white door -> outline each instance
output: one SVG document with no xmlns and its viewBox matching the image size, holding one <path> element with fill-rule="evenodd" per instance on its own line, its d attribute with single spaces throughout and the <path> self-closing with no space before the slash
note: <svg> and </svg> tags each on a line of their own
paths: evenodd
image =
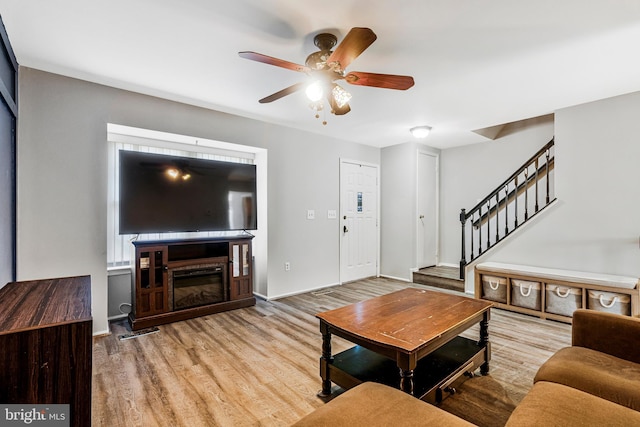
<svg viewBox="0 0 640 427">
<path fill-rule="evenodd" d="M 364 165 L 345 161 L 341 161 L 340 174 L 340 192 L 341 196 L 340 211 L 340 233 L 341 237 L 340 256 L 340 283 L 347 282 L 377 275 L 378 239 L 378 226 L 377 222 L 378 208 L 378 166 Z"/>
<path fill-rule="evenodd" d="M 417 247 L 416 249 L 417 267 L 422 268 L 436 265 L 437 261 L 437 230 L 438 226 L 437 207 L 437 189 L 438 159 L 436 155 L 423 152 L 418 152 L 417 191 Z"/>
</svg>

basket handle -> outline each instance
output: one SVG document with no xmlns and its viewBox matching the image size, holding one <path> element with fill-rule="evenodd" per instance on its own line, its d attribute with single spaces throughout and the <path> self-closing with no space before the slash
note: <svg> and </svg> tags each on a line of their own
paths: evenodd
<svg viewBox="0 0 640 427">
<path fill-rule="evenodd" d="M 523 297 L 529 297 L 531 293 L 532 288 L 532 284 L 530 284 L 526 293 L 525 294 L 524 287 L 525 286 L 520 286 L 520 292 Z"/>
<path fill-rule="evenodd" d="M 495 291 L 496 290 L 499 288 L 499 282 L 497 281 L 495 282 L 495 286 L 494 288 L 494 283 L 489 280 L 489 285 L 491 289 Z"/>
<path fill-rule="evenodd" d="M 604 296 L 602 293 L 599 297 L 599 301 L 602 306 L 606 308 L 611 308 L 617 301 L 618 297 L 616 296 L 614 296 L 609 304 L 607 304 L 603 301 L 604 297 Z"/>
<path fill-rule="evenodd" d="M 564 298 L 568 297 L 570 293 L 570 288 L 568 288 L 566 289 L 566 293 L 563 295 L 561 292 L 561 288 L 559 287 L 556 288 L 556 293 L 558 297 Z"/>
</svg>

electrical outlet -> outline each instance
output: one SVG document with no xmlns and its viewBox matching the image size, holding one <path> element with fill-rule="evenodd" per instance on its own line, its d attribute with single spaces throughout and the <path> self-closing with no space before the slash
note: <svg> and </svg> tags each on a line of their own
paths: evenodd
<svg viewBox="0 0 640 427">
<path fill-rule="evenodd" d="M 313 210 L 308 210 L 307 213 L 307 218 L 308 220 L 312 220 L 315 219 L 315 211 Z"/>
<path fill-rule="evenodd" d="M 289 262 L 285 262 L 284 267 L 285 271 L 290 271 L 290 267 L 291 267 Z"/>
</svg>

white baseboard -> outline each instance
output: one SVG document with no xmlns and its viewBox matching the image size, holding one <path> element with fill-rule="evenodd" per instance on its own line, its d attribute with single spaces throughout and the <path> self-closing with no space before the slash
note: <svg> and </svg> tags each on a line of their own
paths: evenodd
<svg viewBox="0 0 640 427">
<path fill-rule="evenodd" d="M 268 301 L 275 300 L 288 297 L 297 295 L 316 291 L 324 289 L 331 287 L 339 286 L 340 284 L 341 283 L 336 283 L 334 284 L 330 284 L 308 289 L 293 292 L 265 298 Z"/>
<path fill-rule="evenodd" d="M 396 280 L 404 282 L 412 283 L 412 280 L 404 278 L 397 277 L 388 275 L 380 275 L 380 277 Z"/>
</svg>

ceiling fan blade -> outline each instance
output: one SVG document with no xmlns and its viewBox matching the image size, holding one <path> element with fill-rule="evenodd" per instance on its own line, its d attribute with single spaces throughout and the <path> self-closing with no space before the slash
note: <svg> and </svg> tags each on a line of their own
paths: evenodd
<svg viewBox="0 0 640 427">
<path fill-rule="evenodd" d="M 407 76 L 361 72 L 356 71 L 354 72 L 349 72 L 344 79 L 349 83 L 355 85 L 368 86 L 391 89 L 402 90 L 408 89 L 414 85 L 414 80 L 412 76 Z"/>
<path fill-rule="evenodd" d="M 339 65 L 336 67 L 340 70 L 345 70 L 353 60 L 357 57 L 375 41 L 377 37 L 371 29 L 367 28 L 353 27 L 327 60 L 327 64 L 331 65 L 335 63 Z"/>
<path fill-rule="evenodd" d="M 292 70 L 294 71 L 307 73 L 311 70 L 308 67 L 298 64 L 293 63 L 288 61 L 276 58 L 251 51 L 238 52 L 240 57 L 251 60 Z"/>
<path fill-rule="evenodd" d="M 279 99 L 283 97 L 293 93 L 303 88 L 307 83 L 303 82 L 300 82 L 279 91 L 273 94 L 259 100 L 259 103 L 269 103 Z"/>
</svg>

